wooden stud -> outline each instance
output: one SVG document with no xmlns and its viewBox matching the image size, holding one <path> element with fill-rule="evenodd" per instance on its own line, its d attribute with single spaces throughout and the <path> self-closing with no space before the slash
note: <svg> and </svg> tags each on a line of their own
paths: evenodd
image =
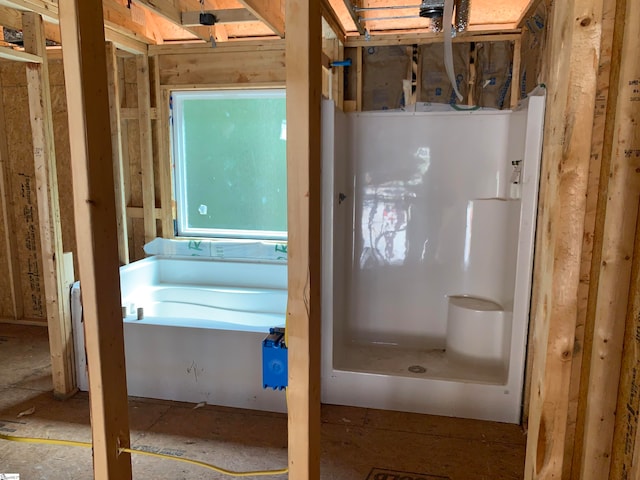
<svg viewBox="0 0 640 480">
<path fill-rule="evenodd" d="M 250 40 L 246 40 L 235 42 L 230 42 L 219 45 L 213 50 L 209 44 L 197 43 L 188 43 L 153 45 L 149 45 L 149 55 L 176 55 L 183 56 L 191 54 L 198 55 L 202 58 L 209 55 L 215 56 L 221 53 L 235 53 L 236 55 L 245 52 L 251 52 L 284 51 L 285 47 L 285 40 L 279 39 Z"/>
<path fill-rule="evenodd" d="M 553 4 L 544 78 L 548 91 L 542 166 L 540 205 L 537 232 L 533 295 L 535 303 L 532 321 L 532 343 L 529 348 L 533 352 L 532 383 L 524 480 L 560 479 L 563 471 L 564 451 L 572 361 L 574 348 L 582 239 L 584 224 L 597 74 L 592 65 L 599 60 L 602 10 L 602 0 L 570 0 Z"/>
<path fill-rule="evenodd" d="M 513 41 L 513 58 L 511 72 L 511 83 L 510 106 L 512 109 L 517 107 L 520 97 L 520 75 L 521 63 L 522 43 L 522 39 L 521 37 Z"/>
<path fill-rule="evenodd" d="M 135 207 L 127 206 L 126 210 L 128 218 L 133 219 L 143 219 L 145 214 L 143 207 Z M 153 213 L 156 220 L 161 220 L 163 215 L 163 210 L 159 208 L 155 208 Z"/>
<path fill-rule="evenodd" d="M 43 63 L 42 57 L 26 52 L 18 50 L 3 46 L 0 46 L 0 58 L 16 61 L 22 62 L 35 63 Z"/>
<path fill-rule="evenodd" d="M 362 111 L 363 80 L 363 47 L 356 47 L 356 111 Z"/>
<path fill-rule="evenodd" d="M 638 387 L 638 379 L 640 372 L 640 336 L 626 333 L 624 341 L 623 358 L 621 373 L 621 379 L 618 394 L 618 412 L 622 413 L 617 415 L 609 479 L 621 478 L 636 479 L 640 477 L 640 464 L 638 457 L 640 446 L 640 434 L 638 413 L 640 408 L 640 391 Z M 640 330 L 640 217 L 637 221 L 631 278 L 630 296 L 626 318 L 626 332 L 636 332 Z"/>
<path fill-rule="evenodd" d="M 344 72 L 344 67 L 333 67 L 330 72 L 332 77 L 331 81 L 332 91 L 331 96 L 337 108 L 341 110 L 343 109 Z M 334 61 L 340 61 L 344 60 L 344 48 L 340 40 L 336 39 L 332 40 L 333 46 L 332 57 Z"/>
<path fill-rule="evenodd" d="M 288 386 L 289 478 L 300 480 L 318 480 L 320 476 L 320 350 L 321 227 L 320 148 L 321 113 L 321 67 L 319 61 L 321 50 L 321 16 L 319 0 L 287 0 L 286 8 L 287 102 L 287 126 L 288 250 L 288 303 L 287 308 Z"/>
<path fill-rule="evenodd" d="M 136 57 L 137 73 L 138 103 L 140 142 L 140 150 L 142 169 L 142 182 L 143 206 L 145 213 L 144 222 L 145 244 L 157 237 L 155 215 L 154 217 L 155 203 L 155 190 L 153 156 L 152 131 L 150 113 L 150 88 L 149 65 L 148 57 L 144 54 Z"/>
<path fill-rule="evenodd" d="M 113 42 L 116 46 L 124 51 L 134 54 L 142 54 L 146 53 L 148 49 L 147 44 L 123 34 L 115 30 L 109 28 L 105 28 L 105 39 L 108 41 Z"/>
<path fill-rule="evenodd" d="M 94 477 L 98 480 L 132 480 L 130 455 L 119 449 L 130 447 L 123 326 L 121 314 L 121 298 L 119 280 L 115 199 L 111 145 L 105 43 L 101 0 L 68 0 L 60 3 L 60 24 L 65 53 L 63 57 L 67 99 L 70 139 L 77 247 L 82 288 L 83 311 L 90 391 L 90 403 L 93 445 Z"/>
<path fill-rule="evenodd" d="M 0 93 L 0 203 L 4 229 L 7 264 L 7 276 L 9 277 L 10 293 L 12 304 L 13 320 L 17 321 L 23 318 L 24 314 L 23 297 L 21 289 L 21 285 L 20 270 L 17 255 L 18 249 L 16 235 L 13 235 L 15 222 L 12 209 L 13 205 L 11 200 L 13 196 L 9 174 L 10 164 L 10 159 L 7 148 L 3 97 Z M 2 82 L 0 78 L 0 92 L 2 91 Z"/>
<path fill-rule="evenodd" d="M 638 414 L 640 406 L 640 397 L 638 387 L 638 374 L 640 370 L 640 337 L 636 335 L 626 335 L 625 339 L 622 375 L 619 392 L 618 407 L 622 413 L 616 420 L 616 435 L 614 439 L 614 446 L 610 479 L 621 478 L 635 479 L 640 478 L 640 432 Z M 640 331 L 640 217 L 637 222 L 630 293 L 630 297 L 626 319 L 628 333 Z"/>
<path fill-rule="evenodd" d="M 160 87 L 160 76 L 157 58 L 153 58 L 156 103 L 156 107 L 159 112 L 159 119 L 155 122 L 157 135 L 157 149 L 159 161 L 158 168 L 160 186 L 161 218 L 162 234 L 163 238 L 174 238 L 174 212 L 172 186 L 172 156 L 170 150 L 170 126 L 169 113 L 170 91 Z"/>
<path fill-rule="evenodd" d="M 591 158 L 589 172 L 581 263 L 580 282 L 578 293 L 578 317 L 576 323 L 576 354 L 573 360 L 570 386 L 569 409 L 565 451 L 565 464 L 563 478 L 570 478 L 574 480 L 580 480 L 580 474 L 584 434 L 584 426 L 589 374 L 594 331 L 594 316 L 596 295 L 598 282 L 597 267 L 601 260 L 600 253 L 602 249 L 602 234 L 595 235 L 596 215 L 598 208 L 601 174 L 608 175 L 601 168 L 605 129 L 605 122 L 612 63 L 613 34 L 616 5 L 616 0 L 604 3 L 602 26 L 602 34 L 597 82 L 596 99 L 591 148 Z M 592 276 L 592 262 L 595 268 Z M 602 185 L 607 184 L 604 177 Z"/>
<path fill-rule="evenodd" d="M 114 182 L 117 234 L 120 265 L 125 265 L 129 263 L 129 252 L 124 184 L 124 175 L 122 136 L 122 123 L 120 113 L 121 100 L 120 95 L 118 65 L 115 46 L 110 42 L 106 43 L 106 55 L 109 93 L 109 103 L 113 165 L 114 171 Z"/>
<path fill-rule="evenodd" d="M 40 251 L 43 267 L 42 277 L 45 297 L 53 380 L 54 395 L 64 399 L 76 392 L 73 342 L 70 310 L 65 309 L 65 297 L 68 297 L 68 287 L 65 283 L 62 265 L 63 249 L 55 155 L 51 98 L 45 36 L 42 17 L 32 12 L 24 12 L 23 17 L 23 30 L 25 50 L 42 59 L 42 63 L 27 65 L 27 80 L 34 158 L 34 166 L 40 239 Z"/>
<path fill-rule="evenodd" d="M 623 344 L 626 310 L 629 291 L 632 258 L 640 192 L 640 96 L 637 83 L 640 79 L 640 63 L 634 58 L 640 46 L 640 24 L 626 20 L 630 18 L 640 18 L 640 4 L 634 1 L 617 0 L 613 57 L 620 59 L 619 69 L 612 70 L 606 122 L 612 126 L 606 129 L 603 152 L 603 168 L 609 167 L 607 172 L 608 185 L 601 185 L 601 195 L 605 203 L 596 220 L 596 232 L 602 231 L 602 249 L 598 277 L 593 344 L 593 351 L 598 353 L 591 356 L 584 433 L 584 446 L 582 457 L 581 478 L 587 480 L 605 478 L 609 475 Z"/>
<path fill-rule="evenodd" d="M 418 48 L 417 50 L 415 66 L 417 70 L 416 72 L 415 99 L 416 103 L 420 102 L 421 95 L 422 91 L 422 77 L 423 73 L 422 62 L 423 62 L 422 55 L 422 49 Z M 474 105 L 473 100 L 473 94 L 474 90 L 473 85 L 470 85 L 469 92 L 469 105 Z M 471 77 L 475 78 L 475 61 L 474 64 L 470 66 L 470 79 Z"/>
<path fill-rule="evenodd" d="M 120 108 L 120 116 L 121 120 L 138 120 L 139 117 L 138 108 Z M 158 119 L 157 110 L 155 107 L 152 107 L 149 112 L 149 115 L 152 121 Z"/>
</svg>

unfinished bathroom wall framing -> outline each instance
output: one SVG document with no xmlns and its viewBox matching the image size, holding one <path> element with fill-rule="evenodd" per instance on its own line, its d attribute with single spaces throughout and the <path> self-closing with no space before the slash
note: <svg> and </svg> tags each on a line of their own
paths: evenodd
<svg viewBox="0 0 640 480">
<path fill-rule="evenodd" d="M 510 107 L 530 85 L 544 82 L 549 88 L 533 305 L 529 354 L 531 382 L 524 411 L 529 426 L 526 479 L 603 479 L 637 474 L 638 401 L 636 379 L 638 359 L 635 331 L 638 323 L 638 157 L 638 116 L 637 85 L 640 75 L 633 61 L 639 35 L 636 27 L 621 20 L 639 16 L 633 1 L 573 0 L 566 2 L 533 1 L 514 31 L 460 34 L 453 42 L 469 45 L 468 81 L 478 86 L 477 51 L 470 43 L 507 43 L 513 52 L 508 58 L 515 74 L 510 85 Z M 155 232 L 164 237 L 174 236 L 168 123 L 170 91 L 184 89 L 282 87 L 285 83 L 285 41 L 274 38 L 220 43 L 214 50 L 207 44 L 145 45 L 149 32 L 131 36 L 109 23 L 107 33 L 115 42 L 108 50 L 110 59 L 112 139 L 116 176 L 121 222 L 118 230 L 119 264 L 144 257 L 142 246 Z M 0 245 L 4 275 L 0 282 L 0 319 L 45 325 L 47 316 L 43 263 L 34 164 L 34 143 L 26 125 L 31 123 L 25 65 L 18 60 L 37 60 L 20 50 L 2 51 L 13 59 L 0 62 L 0 142 L 2 202 Z M 399 48 L 407 58 L 398 69 L 418 102 L 423 94 L 422 53 L 414 57 L 414 48 L 442 40 L 433 34 L 374 34 L 369 41 L 338 32 L 335 39 L 324 40 L 324 93 L 347 111 L 361 110 L 368 104 L 366 78 L 368 48 Z M 69 140 L 62 64 L 57 54 L 48 60 L 63 250 L 77 253 L 70 196 Z M 0 1 L 0 24 L 22 29 L 22 15 Z M 540 6 L 547 8 L 551 22 L 548 38 L 541 44 L 545 26 L 526 22 Z M 57 9 L 48 13 L 45 32 L 56 32 Z M 330 66 L 345 57 L 354 60 L 350 68 Z M 468 89 L 469 104 L 479 97 L 477 88 Z M 537 75 L 543 45 L 546 68 Z M 11 4 L 28 8 L 36 3 L 11 0 Z M 593 71 L 593 58 L 599 59 L 599 72 Z M 111 11 L 121 11 L 110 2 L 104 2 Z M 345 89 L 342 75 L 349 77 Z"/>
</svg>

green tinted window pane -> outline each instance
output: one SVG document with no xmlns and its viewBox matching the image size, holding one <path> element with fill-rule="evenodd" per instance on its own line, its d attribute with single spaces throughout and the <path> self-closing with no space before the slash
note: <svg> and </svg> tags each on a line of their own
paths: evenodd
<svg viewBox="0 0 640 480">
<path fill-rule="evenodd" d="M 187 98 L 182 101 L 183 154 L 184 158 L 182 165 L 186 190 L 182 198 L 186 200 L 187 229 L 210 229 L 285 232 L 287 228 L 286 169 L 286 111 L 284 94 L 277 96 L 257 96 L 251 97 L 227 98 L 221 97 Z"/>
</svg>

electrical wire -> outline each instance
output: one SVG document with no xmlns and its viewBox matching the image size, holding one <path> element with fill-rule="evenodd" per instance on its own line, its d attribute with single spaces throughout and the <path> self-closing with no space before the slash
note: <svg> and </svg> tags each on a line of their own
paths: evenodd
<svg viewBox="0 0 640 480">
<path fill-rule="evenodd" d="M 233 477 L 268 476 L 269 475 L 280 475 L 288 473 L 288 469 L 249 471 L 242 471 L 238 472 L 229 470 L 205 462 L 159 453 L 150 452 L 129 448 L 119 448 L 120 453 L 129 453 L 173 460 L 197 466 L 214 471 L 221 474 Z M 67 440 L 37 438 L 25 437 L 18 437 L 0 434 L 0 439 L 10 441 L 22 443 L 68 446 L 87 448 L 92 448 L 92 443 Z"/>
</svg>

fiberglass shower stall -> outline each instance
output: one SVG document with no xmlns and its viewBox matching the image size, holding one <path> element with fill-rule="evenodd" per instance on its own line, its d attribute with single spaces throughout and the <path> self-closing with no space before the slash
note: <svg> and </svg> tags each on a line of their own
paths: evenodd
<svg viewBox="0 0 640 480">
<path fill-rule="evenodd" d="M 510 422 L 520 421 L 530 296 L 545 95 L 532 95 L 514 111 L 374 112 L 344 114 L 325 101 L 323 111 L 323 402 Z"/>
</svg>

